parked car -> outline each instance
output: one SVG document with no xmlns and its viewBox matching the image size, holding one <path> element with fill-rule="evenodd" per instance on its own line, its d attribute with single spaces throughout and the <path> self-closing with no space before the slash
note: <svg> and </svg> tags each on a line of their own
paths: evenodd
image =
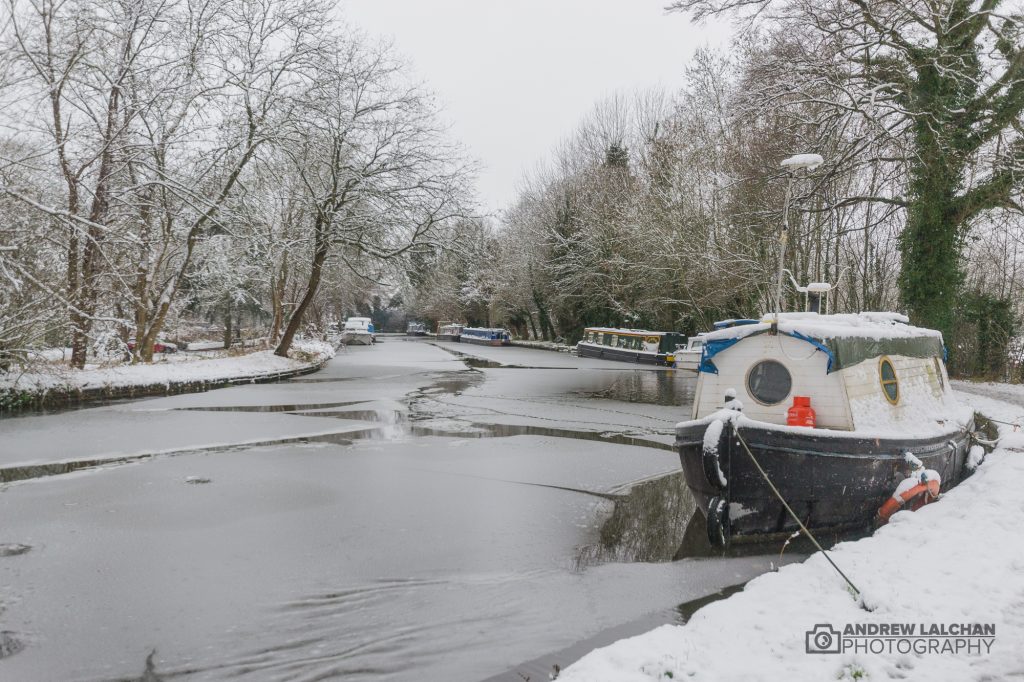
<svg viewBox="0 0 1024 682">
<path fill-rule="evenodd" d="M 169 354 L 178 352 L 178 346 L 173 343 L 165 341 L 156 341 L 153 348 L 155 353 Z M 136 345 L 134 341 L 129 341 L 128 346 L 129 350 L 134 351 Z"/>
</svg>

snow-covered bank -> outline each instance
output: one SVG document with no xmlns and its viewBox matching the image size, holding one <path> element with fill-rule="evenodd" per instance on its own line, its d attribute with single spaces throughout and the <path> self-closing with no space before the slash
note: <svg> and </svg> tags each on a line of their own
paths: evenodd
<svg viewBox="0 0 1024 682">
<path fill-rule="evenodd" d="M 862 591 L 863 606 L 821 555 L 752 580 L 741 593 L 701 609 L 685 626 L 666 626 L 594 651 L 570 667 L 559 679 L 569 682 L 664 680 L 880 680 L 884 679 L 957 680 L 1006 679 L 1024 674 L 1024 546 L 1019 530 L 1024 518 L 1024 432 L 1002 427 L 1000 445 L 976 474 L 945 495 L 943 499 L 916 512 L 899 512 L 871 537 L 835 546 L 831 556 Z M 995 636 L 990 649 L 978 638 L 969 641 L 981 648 L 949 653 L 929 650 L 925 639 L 859 639 L 872 650 L 829 654 L 807 653 L 807 633 L 822 623 L 843 631 L 847 625 L 913 625 L 917 634 L 924 628 L 977 623 L 995 625 Z M 994 418 L 1009 422 L 1019 419 L 1022 407 L 988 398 L 962 397 Z"/>
<path fill-rule="evenodd" d="M 311 341 L 299 341 L 294 344 L 291 358 L 281 358 L 268 350 L 230 357 L 208 358 L 193 355 L 159 363 L 87 368 L 83 370 L 74 370 L 64 366 L 56 366 L 48 372 L 28 373 L 11 372 L 0 375 L 0 404 L 4 403 L 3 396 L 18 396 L 17 403 L 31 404 L 45 397 L 60 396 L 74 396 L 78 398 L 109 397 L 124 391 L 140 393 L 146 389 L 161 389 L 171 390 L 176 387 L 199 386 L 211 387 L 216 384 L 253 382 L 285 376 L 315 369 L 334 356 L 334 348 L 326 343 Z M 16 402 L 10 397 L 7 402 Z"/>
<path fill-rule="evenodd" d="M 569 353 L 575 349 L 575 345 L 570 345 L 548 341 L 512 340 L 510 345 L 542 350 L 546 350 Z"/>
</svg>

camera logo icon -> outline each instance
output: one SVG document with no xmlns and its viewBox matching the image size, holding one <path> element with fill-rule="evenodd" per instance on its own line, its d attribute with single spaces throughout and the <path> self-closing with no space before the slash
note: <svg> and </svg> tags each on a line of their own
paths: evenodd
<svg viewBox="0 0 1024 682">
<path fill-rule="evenodd" d="M 837 654 L 841 652 L 841 634 L 839 630 L 835 629 L 829 624 L 816 624 L 812 630 L 806 631 L 805 636 L 805 648 L 807 654 Z"/>
</svg>

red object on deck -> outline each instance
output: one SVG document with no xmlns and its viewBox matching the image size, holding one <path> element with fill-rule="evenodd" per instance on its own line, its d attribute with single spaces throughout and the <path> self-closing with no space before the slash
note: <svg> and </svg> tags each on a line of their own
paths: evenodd
<svg viewBox="0 0 1024 682">
<path fill-rule="evenodd" d="M 789 409 L 787 415 L 787 425 L 796 426 L 815 427 L 816 423 L 816 418 L 815 411 L 810 406 L 810 398 L 806 396 L 794 396 L 793 404 Z"/>
</svg>

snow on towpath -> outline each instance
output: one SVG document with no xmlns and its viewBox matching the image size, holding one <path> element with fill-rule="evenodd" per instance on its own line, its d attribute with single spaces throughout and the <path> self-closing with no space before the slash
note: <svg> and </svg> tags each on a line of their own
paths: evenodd
<svg viewBox="0 0 1024 682">
<path fill-rule="evenodd" d="M 564 672 L 559 682 L 682 680 L 725 682 L 730 681 L 914 680 L 947 681 L 1021 679 L 1024 675 L 1024 497 L 1024 432 L 1001 426 L 1001 443 L 974 475 L 933 504 L 915 512 L 899 512 L 871 537 L 837 545 L 830 554 L 863 593 L 864 609 L 820 553 L 805 561 L 752 580 L 741 593 L 703 608 L 684 626 L 665 626 L 588 654 Z M 893 651 L 826 654 L 807 654 L 805 636 L 819 624 L 828 624 L 842 632 L 847 625 L 908 624 L 916 628 L 977 623 L 996 625 L 990 651 L 981 643 L 981 653 L 928 653 L 926 644 L 902 644 L 891 638 L 870 646 L 894 647 Z M 983 410 L 988 416 L 1010 422 L 1020 419 L 1023 407 L 983 397 L 963 396 L 964 401 Z"/>
<path fill-rule="evenodd" d="M 183 357 L 179 360 L 149 364 L 123 365 L 75 370 L 65 367 L 58 368 L 51 372 L 30 374 L 0 373 L 0 392 L 10 389 L 34 392 L 49 391 L 69 391 L 105 388 L 164 385 L 205 381 L 212 382 L 236 379 L 258 378 L 279 373 L 300 370 L 331 358 L 334 354 L 333 346 L 322 342 L 303 341 L 294 343 L 293 351 L 302 354 L 303 358 L 284 358 L 274 355 L 272 351 L 261 351 L 239 356 L 219 358 Z"/>
</svg>

